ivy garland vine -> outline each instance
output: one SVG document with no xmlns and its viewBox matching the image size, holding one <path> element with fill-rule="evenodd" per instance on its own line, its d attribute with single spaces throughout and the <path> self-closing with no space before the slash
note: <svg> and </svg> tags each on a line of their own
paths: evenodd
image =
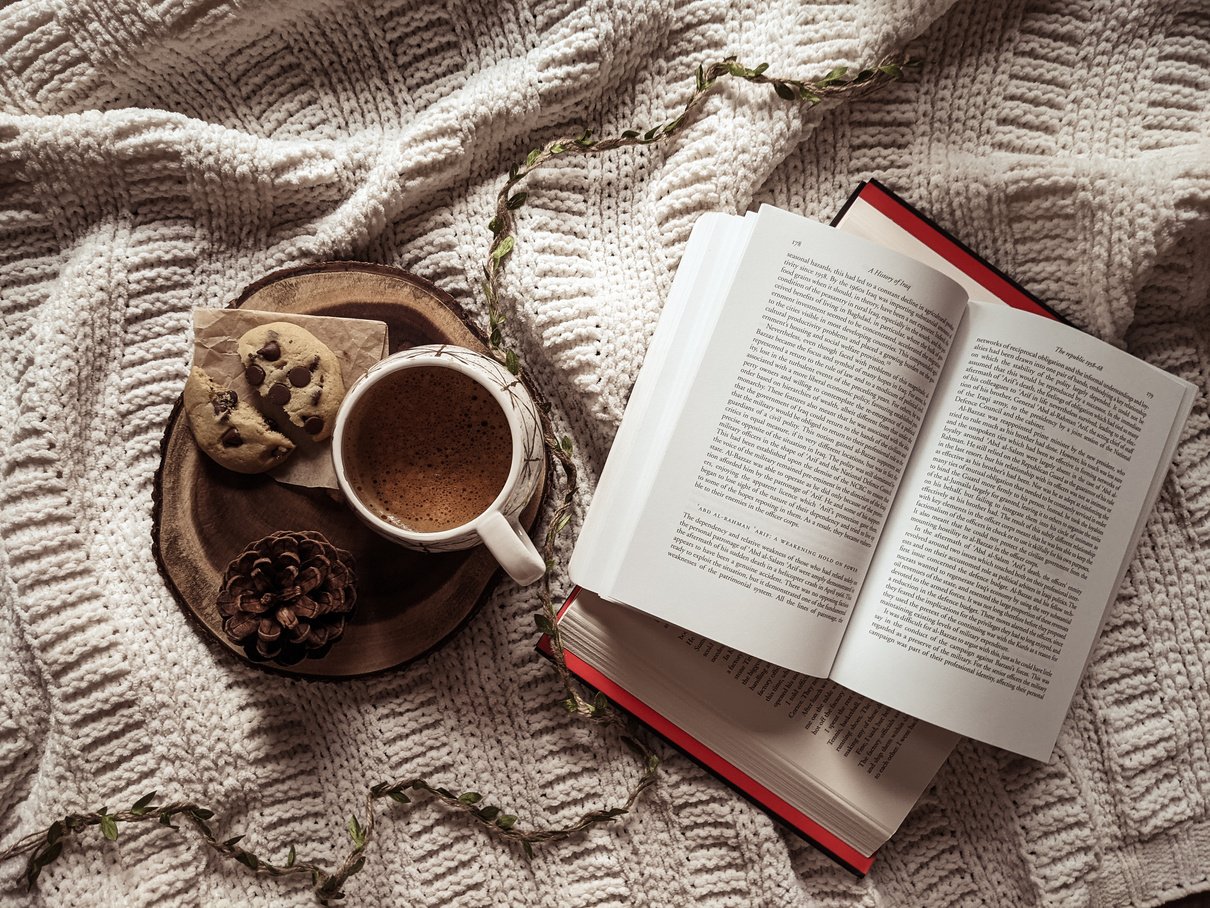
<svg viewBox="0 0 1210 908">
<path fill-rule="evenodd" d="M 566 434 L 557 438 L 548 405 L 541 416 L 549 464 L 557 464 L 563 479 L 563 494 L 548 524 L 542 547 L 547 567 L 541 588 L 541 612 L 534 617 L 539 631 L 549 636 L 554 664 L 565 691 L 564 708 L 580 718 L 615 729 L 640 763 L 640 775 L 623 804 L 590 811 L 566 827 L 527 830 L 514 815 L 488 803 L 477 791 L 456 792 L 418 777 L 376 784 L 367 791 L 361 810 L 348 818 L 346 826 L 351 845 L 335 869 L 299 857 L 294 844 L 275 862 L 241 847 L 242 834 L 220 839 L 210 824 L 215 812 L 195 802 L 158 802 L 156 791 L 141 797 L 128 809 L 111 812 L 107 807 L 84 813 L 69 813 L 41 831 L 26 835 L 0 853 L 0 863 L 28 853 L 24 878 L 32 889 L 42 871 L 60 856 L 65 843 L 96 826 L 105 840 L 117 840 L 120 824 L 155 823 L 177 831 L 187 826 L 213 851 L 263 876 L 308 878 L 317 901 L 324 905 L 343 899 L 345 882 L 365 866 L 367 847 L 375 832 L 377 805 L 385 800 L 406 805 L 419 793 L 463 813 L 498 836 L 517 843 L 532 858 L 533 846 L 563 839 L 627 814 L 648 787 L 654 784 L 661 760 L 636 732 L 634 722 L 614 710 L 602 694 L 588 701 L 580 692 L 565 664 L 551 586 L 555 563 L 555 543 L 569 521 L 578 487 L 572 441 Z M 903 78 L 905 71 L 919 67 L 919 62 L 897 54 L 855 72 L 840 66 L 814 82 L 766 76 L 767 62 L 748 69 L 732 56 L 697 70 L 694 91 L 678 116 L 643 132 L 631 128 L 612 138 L 594 139 L 587 128 L 574 137 L 557 138 L 529 152 L 524 161 L 512 166 L 497 196 L 495 213 L 488 225 L 492 235 L 481 285 L 487 313 L 490 352 L 514 374 L 520 375 L 523 367 L 516 351 L 504 344 L 507 317 L 501 307 L 500 284 L 504 265 L 515 249 L 516 212 L 526 204 L 527 192 L 513 190 L 531 173 L 558 158 L 601 153 L 625 147 L 660 143 L 681 131 L 723 77 L 770 85 L 780 99 L 809 107 L 836 96 L 865 94 Z"/>
</svg>

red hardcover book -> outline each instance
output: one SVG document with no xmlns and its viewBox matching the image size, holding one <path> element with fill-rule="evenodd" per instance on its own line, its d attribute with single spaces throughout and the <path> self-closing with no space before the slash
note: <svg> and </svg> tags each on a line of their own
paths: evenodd
<svg viewBox="0 0 1210 908">
<path fill-rule="evenodd" d="M 1002 271 L 982 258 L 926 215 L 876 180 L 862 182 L 849 197 L 832 222 L 832 226 L 868 239 L 944 270 L 947 263 L 954 271 L 944 271 L 965 284 L 972 298 L 1001 302 L 1012 307 L 1065 322 L 1064 318 Z"/>
<path fill-rule="evenodd" d="M 1192 387 L 1064 325 L 1046 326 L 996 310 L 1003 306 L 1061 321 L 1049 308 L 882 185 L 872 181 L 859 185 L 829 229 L 768 207 L 744 217 L 706 215 L 694 229 L 570 562 L 573 591 L 558 614 L 568 669 L 849 870 L 864 875 L 963 734 L 1046 760 L 1089 652 L 1159 486 L 1192 398 Z M 966 542 L 943 521 L 922 530 L 911 521 L 937 516 L 955 480 L 946 458 L 963 445 L 999 458 L 1040 421 L 1027 405 L 1051 382 L 1095 383 L 1097 373 L 1147 395 L 1152 441 L 1131 452 L 1133 487 L 1107 510 L 1096 565 L 1059 562 L 1084 557 L 1073 549 L 1046 566 L 1088 575 L 1063 587 L 1023 566 L 1015 580 L 1005 579 L 995 546 L 1015 537 L 960 502 Z M 1029 483 L 1052 480 L 1020 455 L 979 473 L 983 498 L 1007 499 L 1014 528 L 1021 508 L 1035 507 Z M 1012 617 L 1013 595 L 1040 606 L 1062 596 L 1067 624 L 1031 629 Z M 1056 540 L 1090 530 L 1059 525 L 1066 517 L 1058 509 L 1035 516 L 1031 525 Z M 970 617 L 998 597 L 1005 602 L 1005 631 Z M 944 543 L 956 564 L 918 571 L 921 560 Z M 962 421 L 986 405 L 997 417 L 967 432 Z M 984 340 L 985 325 L 1008 321 L 1007 340 Z M 1049 466 L 1082 454 L 1059 445 Z M 1002 392 L 1015 400 L 1011 408 L 991 399 L 1003 374 Z M 1013 650 L 993 653 L 993 639 L 1011 639 Z M 1005 424 L 1014 438 L 989 445 Z M 976 539 L 975 530 L 991 532 L 1000 542 Z M 1097 429 L 1073 425 L 1095 442 Z"/>
</svg>

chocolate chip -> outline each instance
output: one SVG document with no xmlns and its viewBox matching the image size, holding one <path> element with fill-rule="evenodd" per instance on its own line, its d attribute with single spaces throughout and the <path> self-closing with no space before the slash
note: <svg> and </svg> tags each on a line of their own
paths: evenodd
<svg viewBox="0 0 1210 908">
<path fill-rule="evenodd" d="M 322 417 L 316 416 L 311 416 L 306 419 L 303 425 L 304 430 L 311 435 L 317 435 L 324 429 L 324 421 Z"/>
<path fill-rule="evenodd" d="M 314 406 L 318 405 L 322 392 L 320 389 L 316 389 L 313 393 L 311 397 L 311 405 Z"/>
<path fill-rule="evenodd" d="M 281 351 L 280 346 L 276 340 L 270 340 L 258 351 L 258 355 L 270 362 L 275 362 L 281 358 Z"/>
<path fill-rule="evenodd" d="M 243 440 L 237 428 L 231 426 L 220 436 L 220 441 L 223 446 L 229 448 L 239 447 L 243 444 Z"/>
<path fill-rule="evenodd" d="M 254 363 L 250 363 L 245 370 L 245 376 L 249 384 L 255 387 L 260 385 L 265 381 L 266 373 L 262 367 Z"/>
<path fill-rule="evenodd" d="M 279 406 L 284 406 L 290 399 L 291 393 L 288 387 L 283 383 L 277 382 L 269 390 L 267 396 L 269 401 Z"/>
<path fill-rule="evenodd" d="M 289 371 L 287 376 L 291 384 L 300 388 L 310 383 L 311 377 L 311 371 L 305 366 L 296 366 Z"/>
<path fill-rule="evenodd" d="M 215 416 L 221 416 L 233 410 L 238 405 L 238 397 L 235 391 L 229 390 L 224 390 L 212 396 L 211 403 Z"/>
</svg>

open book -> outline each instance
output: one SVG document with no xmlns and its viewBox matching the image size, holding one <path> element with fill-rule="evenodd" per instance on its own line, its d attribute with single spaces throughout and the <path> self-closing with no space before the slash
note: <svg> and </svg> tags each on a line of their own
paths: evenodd
<svg viewBox="0 0 1210 908">
<path fill-rule="evenodd" d="M 850 207 L 837 230 L 765 205 L 757 215 L 705 215 L 695 226 L 571 560 L 571 578 L 586 590 L 561 617 L 560 629 L 576 657 L 678 726 L 690 712 L 692 735 L 767 788 L 785 791 L 779 772 L 812 791 L 801 804 L 810 815 L 839 810 L 853 821 L 822 823 L 860 854 L 869 855 L 893 831 L 953 745 L 955 732 L 1047 760 L 1078 680 L 1165 473 L 1195 392 L 1192 386 L 1068 326 L 1010 306 L 964 261 L 912 247 L 913 237 L 876 212 Z M 855 757 L 840 774 L 896 777 L 872 799 L 801 764 L 787 743 L 806 726 L 818 746 L 815 706 L 799 700 L 832 701 L 826 747 L 813 746 L 810 760 Z M 897 245 L 915 259 L 845 231 Z M 932 254 L 951 275 L 921 263 Z"/>
</svg>

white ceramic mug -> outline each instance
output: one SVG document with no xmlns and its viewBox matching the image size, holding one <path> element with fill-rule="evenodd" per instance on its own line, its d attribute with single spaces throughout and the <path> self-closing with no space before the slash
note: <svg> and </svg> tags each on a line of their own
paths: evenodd
<svg viewBox="0 0 1210 908">
<path fill-rule="evenodd" d="M 463 549 L 483 543 L 509 575 L 522 586 L 538 580 L 545 573 L 545 561 L 518 520 L 539 483 L 546 462 L 540 418 L 535 403 L 522 382 L 494 359 L 466 348 L 447 345 L 429 345 L 401 351 L 378 362 L 349 388 L 337 414 L 332 443 L 332 455 L 338 482 L 345 497 L 360 519 L 381 535 L 406 547 L 433 553 Z M 512 455 L 508 477 L 494 500 L 483 512 L 465 524 L 434 532 L 419 532 L 388 522 L 377 515 L 356 495 L 346 469 L 347 444 L 346 427 L 369 389 L 397 371 L 422 367 L 454 370 L 474 380 L 489 392 L 505 415 L 511 432 Z"/>
</svg>

